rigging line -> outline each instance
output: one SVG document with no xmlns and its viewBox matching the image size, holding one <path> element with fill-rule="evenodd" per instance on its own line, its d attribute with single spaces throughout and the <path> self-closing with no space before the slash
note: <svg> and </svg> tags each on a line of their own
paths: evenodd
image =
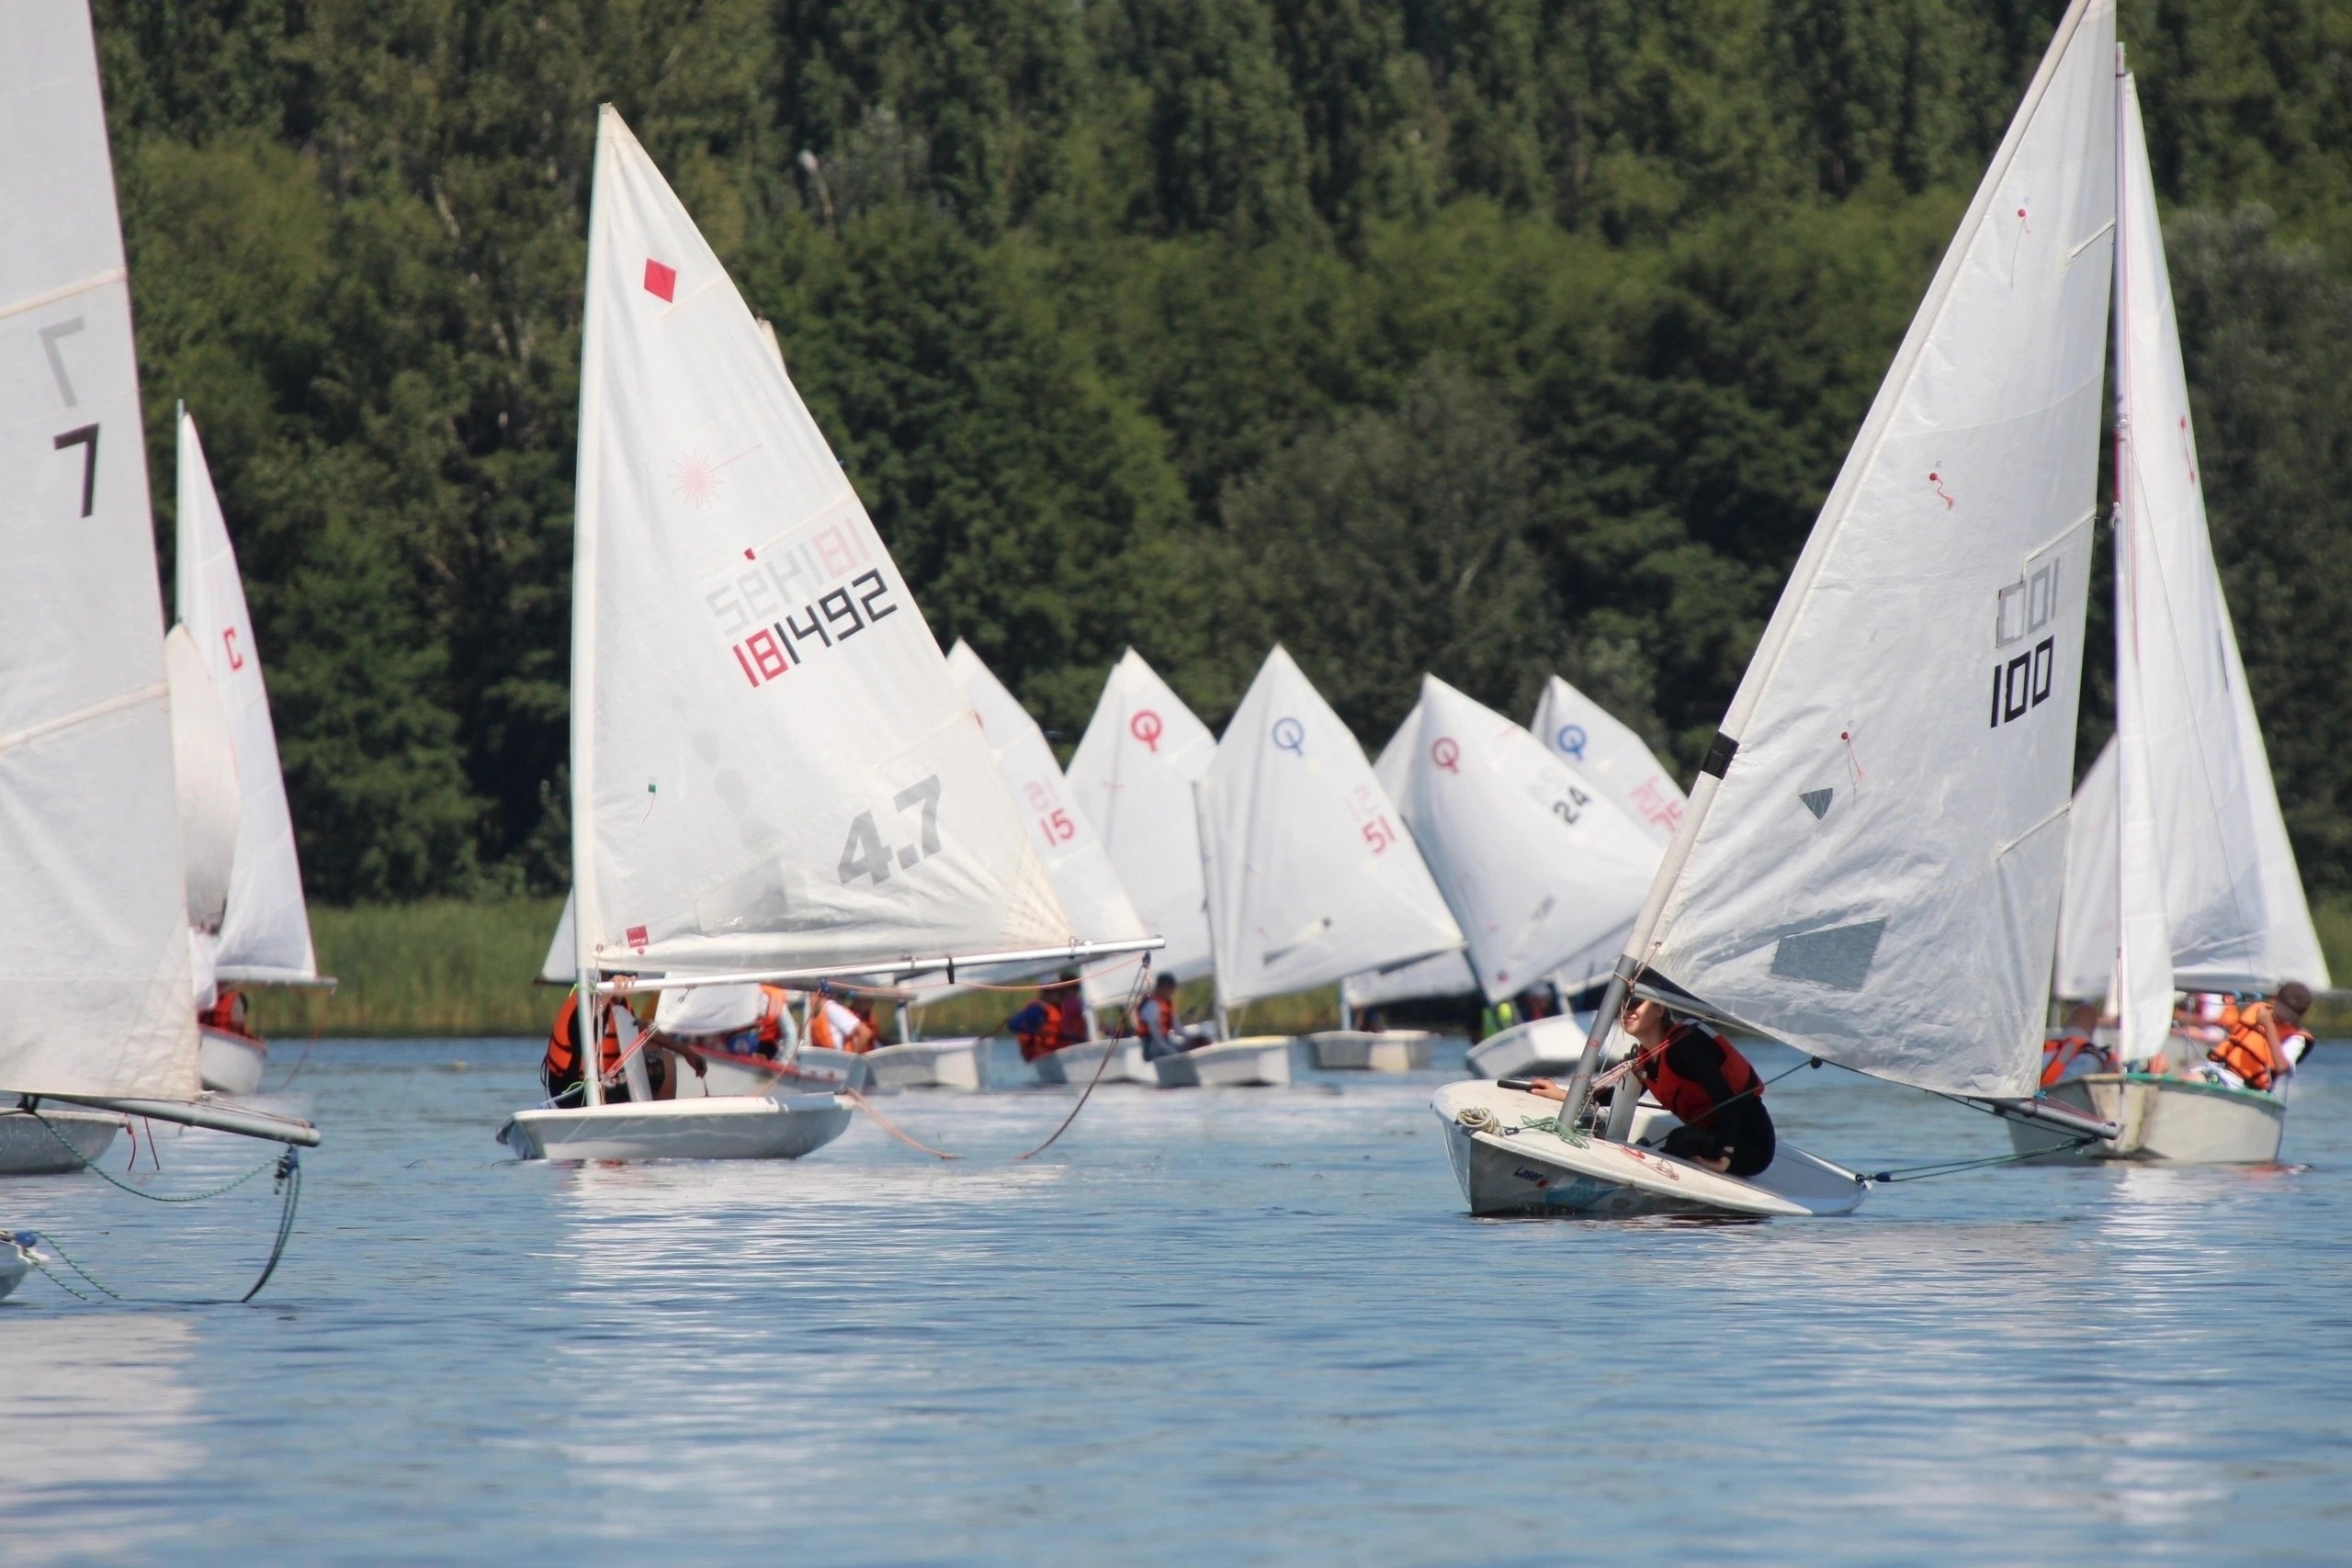
<svg viewBox="0 0 2352 1568">
<path fill-rule="evenodd" d="M 197 1193 L 182 1195 L 158 1193 L 119 1179 L 85 1156 L 67 1139 L 56 1126 L 36 1110 L 25 1109 L 5 1113 L 30 1115 L 85 1168 L 97 1174 L 118 1188 L 148 1200 L 166 1203 L 189 1203 L 206 1201 L 227 1193 L 281 1164 L 276 1156 L 220 1186 Z M 149 1135 L 153 1145 L 152 1127 Z"/>
<path fill-rule="evenodd" d="M 1990 1168 L 2072 1152 L 2102 1140 L 2095 1134 L 2076 1134 L 2062 1147 L 2027 1151 L 1968 1160 L 1895 1168 L 1865 1176 L 1856 1174 L 1856 1182 L 1870 1184 L 1892 1184 Z"/>
<path fill-rule="evenodd" d="M 1117 1044 L 1115 1038 L 1103 1041 L 1104 1048 L 1099 1059 L 1094 1076 L 1069 1114 L 1052 1134 L 1036 1147 L 1018 1156 L 1016 1163 L 1025 1162 L 1048 1149 L 1074 1122 L 1102 1078 Z M 1131 986 L 1124 1017 L 1132 1017 L 1140 1001 L 1144 979 L 1148 971 L 1148 963 L 1139 969 L 1136 981 Z"/>
<path fill-rule="evenodd" d="M 271 1163 L 277 1170 L 277 1187 L 282 1195 L 281 1212 L 273 1247 L 255 1282 L 240 1296 L 195 1298 L 129 1296 L 104 1282 L 74 1258 L 49 1233 L 27 1230 L 0 1239 L 12 1241 L 33 1267 L 76 1299 L 96 1304 L 94 1301 L 49 1267 L 48 1260 L 35 1247 L 42 1245 L 87 1284 L 116 1303 L 192 1306 L 249 1303 L 269 1281 L 283 1258 L 292 1235 L 299 1208 L 300 1168 L 296 1149 L 290 1146 Z"/>
</svg>

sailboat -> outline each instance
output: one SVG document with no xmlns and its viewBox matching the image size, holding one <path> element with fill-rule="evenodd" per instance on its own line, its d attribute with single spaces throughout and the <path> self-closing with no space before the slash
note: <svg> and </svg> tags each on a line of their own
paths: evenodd
<svg viewBox="0 0 2352 1568">
<path fill-rule="evenodd" d="M 2144 1066 L 2170 1045 L 2175 989 L 2266 994 L 2289 978 L 2324 988 L 2329 980 L 2287 836 L 2211 544 L 2185 372 L 2135 82 L 2120 71 L 2114 91 L 2120 184 L 2116 272 L 2116 564 L 2117 716 L 2109 815 L 2075 823 L 2085 862 L 2112 874 L 2109 958 L 2122 1063 Z M 2119 1137 L 2080 1146 L 2027 1122 L 2011 1125 L 2017 1148 L 2088 1158 L 2267 1164 L 2278 1157 L 2288 1109 L 2284 1094 L 2129 1070 L 2067 1080 L 2047 1091 L 2052 1100 L 2118 1122 Z"/>
<path fill-rule="evenodd" d="M 1113 669 L 1067 773 L 1067 782 L 1145 927 L 1166 942 L 1154 964 L 1157 972 L 1189 981 L 1210 973 L 1211 955 L 1192 789 L 1216 753 L 1216 737 L 1138 653 L 1129 648 Z"/>
<path fill-rule="evenodd" d="M 133 1115 L 312 1146 L 319 1135 L 308 1123 L 200 1100 L 192 939 L 174 761 L 174 731 L 127 278 L 89 13 L 78 0 L 34 0 L 12 9 L 0 71 L 0 536 L 11 602 L 0 632 L 0 929 L 14 979 L 0 1033 L 0 1174 L 76 1168 Z"/>
<path fill-rule="evenodd" d="M 1473 1213 L 1817 1214 L 1851 1211 L 1867 1191 L 1860 1178 L 1782 1142 L 1771 1166 L 1747 1181 L 1655 1152 L 1634 1141 L 1638 1096 L 1620 1089 L 1600 1122 L 1588 1120 L 1605 1038 L 1629 993 L 1891 1081 L 2090 1134 L 2113 1127 L 2034 1100 L 2063 874 L 2095 501 L 2114 195 L 2113 0 L 2073 0 L 1940 265 L 1744 675 L 1609 987 L 1564 1104 L 1486 1082 L 1450 1086 L 1435 1099 L 1451 1160 Z"/>
<path fill-rule="evenodd" d="M 1065 910 L 1076 926 L 1108 939 L 1141 939 L 1147 931 L 1089 819 L 1078 805 L 1042 729 L 967 643 L 958 640 L 947 656 L 948 666 L 967 699 Z M 1090 1038 L 1040 1056 L 1032 1066 L 1042 1082 L 1091 1081 L 1105 1050 L 1117 1054 L 1116 1073 L 1104 1068 L 1101 1076 L 1151 1082 L 1136 1043 L 1102 1041 L 1096 1018 L 1100 1009 L 1119 1007 L 1136 993 L 1137 961 L 1133 960 L 1084 972 L 1079 978 Z M 876 1051 L 876 1071 L 884 1070 L 886 1053 Z"/>
<path fill-rule="evenodd" d="M 260 656 L 232 548 L 193 418 L 182 408 L 176 419 L 177 446 L 175 605 L 182 633 L 198 654 L 225 721 L 225 732 L 204 741 L 235 781 L 227 893 L 215 923 L 199 931 L 198 1006 L 209 1006 L 214 987 L 256 985 L 331 988 L 335 981 L 318 975 L 296 847 Z M 221 1023 L 199 1021 L 204 1088 L 231 1095 L 251 1094 L 258 1088 L 266 1047 L 257 1034 Z"/>
<path fill-rule="evenodd" d="M 1463 947 L 1464 938 L 1405 824 L 1355 739 L 1282 647 L 1276 645 L 1237 708 L 1209 767 L 1195 784 L 1220 1043 L 1194 1047 L 1153 1064 L 1163 1084 L 1289 1081 L 1288 1037 L 1231 1038 L 1228 1011 L 1241 1003 L 1329 984 L 1354 973 Z"/>
<path fill-rule="evenodd" d="M 605 105 L 598 124 L 584 320 L 576 503 L 571 745 L 575 964 L 583 1040 L 597 1040 L 614 997 L 701 985 L 807 984 L 990 964 L 1091 960 L 1152 942 L 1093 944 L 1073 934 L 979 731 L 910 592 L 829 446 L 718 258 L 617 112 Z M 630 1099 L 609 1104 L 597 1071 L 584 1074 L 579 1101 L 522 1110 L 500 1131 L 521 1158 L 799 1157 L 841 1134 L 850 1109 L 837 1094 L 718 1095 L 650 1100 L 639 1055 L 627 1055 Z"/>
<path fill-rule="evenodd" d="M 1430 675 L 1415 706 L 1382 754 L 1375 772 L 1401 812 L 1464 932 L 1478 987 L 1488 1002 L 1499 1002 L 1563 972 L 1579 977 L 1619 952 L 1658 866 L 1662 848 L 1643 823 L 1629 816 L 1534 734 Z M 1469 1065 L 1481 1077 L 1516 1076 L 1552 1061 L 1574 1063 L 1585 1032 L 1568 1016 L 1555 1016 L 1513 1025 L 1471 1049 Z"/>
</svg>

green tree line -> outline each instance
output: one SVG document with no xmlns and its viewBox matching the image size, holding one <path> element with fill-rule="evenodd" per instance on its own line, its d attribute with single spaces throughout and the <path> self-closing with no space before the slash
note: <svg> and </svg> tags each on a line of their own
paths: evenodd
<svg viewBox="0 0 2352 1568">
<path fill-rule="evenodd" d="M 1375 748 L 1429 670 L 1516 714 L 1556 667 L 1692 769 L 1931 272 L 2063 7 L 2058 0 L 97 0 L 156 472 L 167 474 L 174 400 L 198 416 L 247 578 L 313 895 L 345 902 L 558 888 L 565 878 L 569 568 L 577 345 L 594 106 L 615 102 L 655 155 L 762 314 L 944 641 L 966 637 L 1054 733 L 1074 740 L 1119 649 L 1136 645 L 1216 724 L 1278 637 Z M 2338 520 L 2352 460 L 2352 9 L 2330 0 L 2123 0 L 2121 19 L 2154 139 L 2221 558 L 2295 842 L 2314 888 L 2352 889 L 2352 752 L 2330 739 L 2352 656 L 2352 540 Z M 2104 736 L 2111 675 L 2095 654 L 2083 759 Z"/>
</svg>

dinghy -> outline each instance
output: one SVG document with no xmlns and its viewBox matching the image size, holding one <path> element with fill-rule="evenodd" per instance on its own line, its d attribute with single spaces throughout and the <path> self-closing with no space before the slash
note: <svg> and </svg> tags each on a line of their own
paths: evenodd
<svg viewBox="0 0 2352 1568">
<path fill-rule="evenodd" d="M 1366 1031 L 1344 1028 L 1314 1032 L 1305 1037 L 1315 1066 L 1326 1070 L 1362 1070 L 1382 1072 L 1405 1072 L 1427 1068 L 1432 1058 L 1436 1037 L 1428 1030 L 1390 1030 Z"/>
<path fill-rule="evenodd" d="M 226 717 L 223 757 L 232 764 L 235 783 L 233 838 L 226 895 L 215 929 L 204 931 L 210 985 L 198 987 L 198 1007 L 209 1008 L 215 987 L 261 986 L 331 989 L 336 982 L 317 971 L 296 846 L 260 655 L 233 551 L 194 420 L 183 407 L 177 417 L 175 609 Z M 200 1021 L 204 1087 L 229 1095 L 249 1095 L 257 1089 L 267 1048 L 257 1033 L 214 1021 Z"/>
<path fill-rule="evenodd" d="M 1631 1139 L 1636 1099 L 1621 1085 L 1605 1119 L 1589 1116 L 1605 1035 L 1634 987 L 1675 1009 L 1892 1081 L 2083 1132 L 2116 1129 L 2034 1100 L 2062 881 L 2095 499 L 2113 201 L 2112 0 L 2073 0 L 1945 257 L 1792 575 L 1706 759 L 1560 1105 L 1481 1084 L 1449 1086 L 1435 1100 L 1454 1170 L 1476 1213 L 1834 1213 L 1861 1201 L 1865 1183 L 1781 1142 L 1774 1165 L 1747 1182 L 1642 1148 Z"/>
<path fill-rule="evenodd" d="M 978 730 L 903 579 L 784 367 L 692 219 L 613 108 L 599 115 L 583 334 L 576 519 L 571 738 L 574 967 L 589 1041 L 616 996 L 715 985 L 813 984 L 996 963 L 1089 962 L 1118 950 L 1074 935 Z M 647 1103 L 641 1068 L 629 1073 L 630 1100 L 609 1104 L 599 1072 L 587 1072 L 576 1101 L 519 1111 L 501 1134 L 521 1158 L 798 1158 L 840 1135 L 851 1111 L 838 1094 L 715 1093 Z"/>
<path fill-rule="evenodd" d="M 1434 1055 L 1435 1036 L 1428 1031 L 1383 1029 L 1369 1032 L 1357 1027 L 1363 1013 L 1398 1002 L 1476 998 L 1478 987 L 1465 951 L 1453 951 L 1349 976 L 1340 984 L 1340 1028 L 1306 1036 L 1317 1067 L 1380 1071 L 1409 1071 L 1428 1067 Z"/>
<path fill-rule="evenodd" d="M 1555 976 L 1568 991 L 1621 952 L 1659 863 L 1661 850 L 1650 832 L 1532 733 L 1433 677 L 1425 677 L 1420 698 L 1383 752 L 1375 771 L 1404 817 L 1466 938 L 1474 976 L 1487 1002 L 1499 1003 Z M 1522 1073 L 1555 1044 L 1570 1066 L 1582 1053 L 1581 1033 L 1570 1040 L 1553 1019 L 1507 1028 L 1471 1050 L 1472 1071 L 1497 1077 Z"/>
<path fill-rule="evenodd" d="M 2117 704 L 2110 809 L 2077 820 L 2083 864 L 2114 876 L 2106 899 L 2085 898 L 2079 922 L 2095 935 L 2110 911 L 2109 959 L 2121 1061 L 2130 1066 L 2204 1052 L 2171 1033 L 2176 989 L 2265 994 L 2290 978 L 2324 989 L 2329 981 L 2275 792 L 2210 537 L 2186 378 L 2135 83 L 2120 73 L 2114 86 L 2121 188 L 2116 265 L 2116 571 Z M 2269 1091 L 2132 1071 L 2070 1080 L 2047 1091 L 2050 1099 L 2117 1122 L 2120 1135 L 2091 1145 L 2054 1144 L 2041 1128 L 2012 1124 L 2017 1149 L 2057 1157 L 2259 1164 L 2276 1160 L 2285 1126 L 2284 1085 Z M 2069 930 L 2061 956 L 2091 944 Z M 2096 766 L 2082 793 L 2098 800 Z"/>
<path fill-rule="evenodd" d="M 1144 1055 L 1140 1041 L 1130 1038 L 1082 1042 L 1061 1047 L 1030 1063 L 1038 1083 L 1083 1087 L 1091 1083 L 1132 1083 L 1156 1087 L 1160 1079 Z M 1101 1065 L 1107 1055 L 1111 1059 L 1106 1066 Z"/>
<path fill-rule="evenodd" d="M 1289 1037 L 1230 1038 L 1229 1010 L 1243 1002 L 1312 988 L 1362 971 L 1463 947 L 1463 937 L 1399 813 L 1353 738 L 1284 650 L 1276 646 L 1238 705 L 1208 768 L 1194 784 L 1220 1043 L 1198 1046 L 1152 1064 L 1163 1087 L 1290 1081 Z"/>
<path fill-rule="evenodd" d="M 101 1151 L 128 1115 L 312 1145 L 319 1134 L 305 1122 L 201 1101 L 190 893 L 207 908 L 228 883 L 219 842 L 192 879 L 183 860 L 175 736 L 127 279 L 90 18 L 78 0 L 33 0 L 10 11 L 0 63 L 0 560 L 6 560 L 11 603 L 0 633 L 0 940 L 12 965 L 9 1006 L 0 1012 L 0 1175 L 71 1168 Z M 181 678 L 203 682 L 202 662 L 182 649 Z M 202 810 L 219 815 L 218 778 Z"/>
<path fill-rule="evenodd" d="M 1068 771 L 1067 781 L 1081 814 L 1090 824 L 1143 927 L 1165 941 L 1155 960 L 1155 970 L 1186 981 L 1208 974 L 1212 965 L 1193 790 L 1216 752 L 1216 738 L 1132 648 L 1114 665 Z"/>
</svg>

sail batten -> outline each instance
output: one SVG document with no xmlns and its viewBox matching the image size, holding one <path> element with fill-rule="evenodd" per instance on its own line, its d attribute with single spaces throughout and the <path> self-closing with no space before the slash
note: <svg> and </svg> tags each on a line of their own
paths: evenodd
<svg viewBox="0 0 2352 1568">
<path fill-rule="evenodd" d="M 574 590 L 573 752 L 576 961 L 581 971 L 707 973 L 889 964 L 907 953 L 962 953 L 1068 945 L 1073 933 L 980 734 L 910 592 L 783 366 L 692 219 L 614 109 L 600 112 L 583 344 Z"/>
<path fill-rule="evenodd" d="M 1937 1091 L 2004 1097 L 2032 1091 L 2056 931 L 2096 487 L 2113 209 L 2112 0 L 2075 0 L 2064 17 L 1920 308 L 1741 683 L 1627 953 L 1725 1018 L 1858 1069 Z"/>
</svg>

